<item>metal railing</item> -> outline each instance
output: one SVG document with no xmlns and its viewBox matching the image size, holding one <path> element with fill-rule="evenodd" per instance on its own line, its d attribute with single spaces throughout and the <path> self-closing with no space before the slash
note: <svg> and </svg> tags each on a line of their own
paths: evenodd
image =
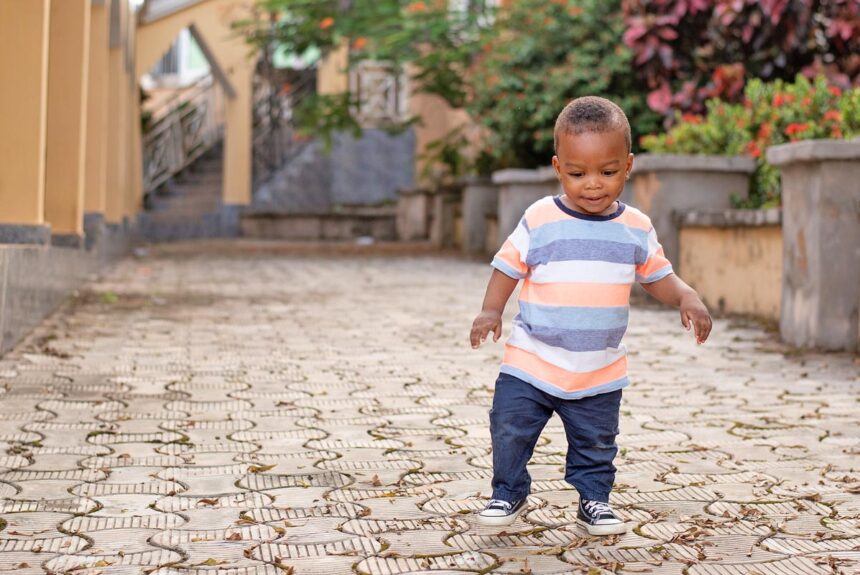
<svg viewBox="0 0 860 575">
<path fill-rule="evenodd" d="M 143 137 L 143 185 L 145 193 L 150 193 L 188 166 L 219 141 L 223 135 L 223 96 L 220 88 L 211 76 L 205 76 L 152 111 L 153 122 Z"/>
<path fill-rule="evenodd" d="M 308 141 L 297 137 L 294 111 L 303 99 L 314 93 L 316 88 L 316 74 L 311 72 L 292 71 L 284 74 L 259 74 L 255 76 L 253 103 L 253 177 L 255 188 L 265 182 L 305 145 Z"/>
</svg>

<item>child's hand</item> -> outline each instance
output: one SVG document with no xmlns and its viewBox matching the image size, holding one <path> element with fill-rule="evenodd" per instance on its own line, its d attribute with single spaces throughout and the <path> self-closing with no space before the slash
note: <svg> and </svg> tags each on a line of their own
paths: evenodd
<svg viewBox="0 0 860 575">
<path fill-rule="evenodd" d="M 502 321 L 501 312 L 491 311 L 483 311 L 474 319 L 470 335 L 470 339 L 472 348 L 476 349 L 484 342 L 490 331 L 494 333 L 493 341 L 497 342 L 501 336 L 502 330 Z"/>
<path fill-rule="evenodd" d="M 707 309 L 698 296 L 691 294 L 682 298 L 680 305 L 680 312 L 682 325 L 688 330 L 692 327 L 698 344 L 704 343 L 707 339 L 712 328 L 712 319 Z"/>
</svg>

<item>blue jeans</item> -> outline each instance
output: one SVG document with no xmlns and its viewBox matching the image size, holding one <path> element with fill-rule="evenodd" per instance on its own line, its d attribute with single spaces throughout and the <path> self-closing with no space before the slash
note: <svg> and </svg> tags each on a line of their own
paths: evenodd
<svg viewBox="0 0 860 575">
<path fill-rule="evenodd" d="M 607 502 L 614 482 L 616 469 L 612 462 L 618 452 L 615 440 L 618 433 L 619 411 L 622 389 L 573 400 L 557 398 L 511 375 L 502 373 L 496 381 L 493 405 L 490 411 L 490 427 L 493 451 L 493 498 L 514 501 L 527 496 L 530 492 L 531 478 L 526 468 L 540 434 L 553 412 L 557 412 L 563 423 L 568 443 L 566 462 L 565 480 L 576 488 L 581 498 Z"/>
</svg>

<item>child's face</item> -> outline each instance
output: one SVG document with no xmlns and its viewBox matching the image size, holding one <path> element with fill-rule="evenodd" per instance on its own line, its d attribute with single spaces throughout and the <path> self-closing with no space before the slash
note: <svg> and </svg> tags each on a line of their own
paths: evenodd
<svg viewBox="0 0 860 575">
<path fill-rule="evenodd" d="M 561 182 L 565 195 L 565 203 L 572 209 L 589 215 L 607 215 L 612 213 L 616 208 L 614 203 L 621 194 L 633 164 L 633 154 L 628 152 L 623 131 L 615 130 L 601 133 L 560 134 L 557 155 L 553 156 L 552 162 Z"/>
</svg>

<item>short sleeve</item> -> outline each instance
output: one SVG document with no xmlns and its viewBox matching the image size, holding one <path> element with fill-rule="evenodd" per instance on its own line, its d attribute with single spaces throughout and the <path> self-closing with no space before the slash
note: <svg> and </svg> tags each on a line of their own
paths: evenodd
<svg viewBox="0 0 860 575">
<path fill-rule="evenodd" d="M 496 269 L 514 279 L 523 279 L 528 273 L 528 267 L 526 263 L 526 259 L 529 247 L 529 228 L 524 216 L 503 244 L 499 251 L 495 255 L 491 264 Z"/>
<path fill-rule="evenodd" d="M 673 271 L 672 265 L 665 255 L 662 247 L 658 240 L 656 232 L 652 226 L 647 235 L 646 257 L 644 261 L 636 265 L 636 281 L 640 283 L 651 283 L 659 280 L 674 272 Z"/>
</svg>

